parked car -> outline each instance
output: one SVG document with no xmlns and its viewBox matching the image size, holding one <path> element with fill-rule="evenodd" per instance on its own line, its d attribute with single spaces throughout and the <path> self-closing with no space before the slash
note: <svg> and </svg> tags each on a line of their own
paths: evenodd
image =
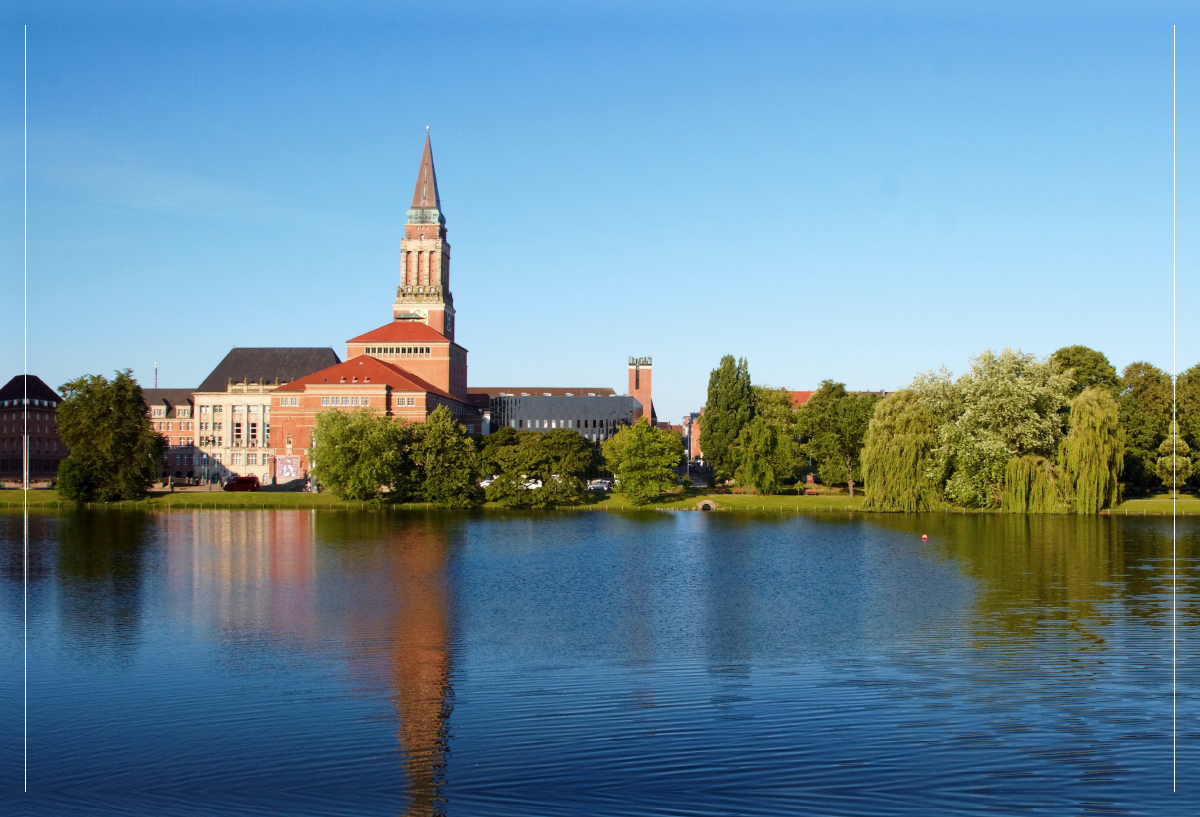
<svg viewBox="0 0 1200 817">
<path fill-rule="evenodd" d="M 495 480 L 495 476 L 488 476 L 480 481 L 480 487 L 486 488 Z"/>
<path fill-rule="evenodd" d="M 611 481 L 604 479 L 597 479 L 589 482 L 588 487 L 589 490 L 612 491 L 613 487 Z"/>
<path fill-rule="evenodd" d="M 227 481 L 223 487 L 224 491 L 260 491 L 260 483 L 258 477 L 252 475 L 250 476 L 238 476 L 232 477 Z"/>
</svg>

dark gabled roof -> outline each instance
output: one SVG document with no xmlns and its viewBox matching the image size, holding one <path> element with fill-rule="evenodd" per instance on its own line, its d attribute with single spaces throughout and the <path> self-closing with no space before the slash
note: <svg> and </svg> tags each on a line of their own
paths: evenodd
<svg viewBox="0 0 1200 817">
<path fill-rule="evenodd" d="M 469 396 L 475 394 L 485 394 L 490 397 L 509 396 L 613 396 L 617 394 L 612 388 L 606 387 L 480 387 L 471 386 L 469 390 Z"/>
<path fill-rule="evenodd" d="M 287 347 L 270 348 L 233 348 L 195 391 L 200 392 L 227 392 L 230 381 L 237 383 L 245 381 L 256 384 L 260 379 L 265 383 L 287 383 L 342 362 L 331 348 Z"/>
<path fill-rule="evenodd" d="M 17 400 L 25 398 L 51 401 L 56 404 L 62 402 L 62 398 L 39 378 L 32 375 L 19 375 L 14 377 L 0 389 L 0 400 Z"/>
<path fill-rule="evenodd" d="M 163 415 L 168 418 L 176 418 L 176 408 L 180 406 L 192 406 L 194 389 L 186 388 L 142 388 L 143 400 L 149 412 L 151 407 L 164 406 L 167 410 Z"/>
</svg>

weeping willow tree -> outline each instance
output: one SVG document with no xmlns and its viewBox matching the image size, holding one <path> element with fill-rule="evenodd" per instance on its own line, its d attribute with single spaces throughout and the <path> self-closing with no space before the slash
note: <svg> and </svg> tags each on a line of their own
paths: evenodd
<svg viewBox="0 0 1200 817">
<path fill-rule="evenodd" d="M 930 465 L 930 456 L 938 441 L 938 424 L 933 412 L 919 402 L 917 394 L 910 390 L 902 390 L 887 396 L 877 404 L 864 440 L 864 447 L 861 457 L 866 497 L 863 510 L 913 513 L 942 509 L 945 505 L 941 486 L 927 475 Z"/>
<path fill-rule="evenodd" d="M 1118 503 L 1119 481 L 1123 468 L 1125 449 L 1125 431 L 1120 425 L 1118 404 L 1107 391 L 1095 387 L 1086 389 L 1071 402 L 1068 435 L 1060 447 L 1059 466 L 1067 496 L 1075 512 L 1081 514 L 1095 514 Z"/>
<path fill-rule="evenodd" d="M 1172 490 L 1178 490 L 1187 480 L 1191 473 L 1191 461 L 1189 457 L 1190 449 L 1188 445 L 1179 435 L 1177 422 L 1172 420 L 1167 438 L 1159 445 L 1160 457 L 1157 462 L 1157 474 L 1166 486 Z"/>
<path fill-rule="evenodd" d="M 1006 513 L 1043 514 L 1059 514 L 1067 512 L 1068 506 L 1063 500 L 1059 477 L 1054 462 L 1033 454 L 1012 458 L 1007 462 L 1001 510 Z"/>
</svg>

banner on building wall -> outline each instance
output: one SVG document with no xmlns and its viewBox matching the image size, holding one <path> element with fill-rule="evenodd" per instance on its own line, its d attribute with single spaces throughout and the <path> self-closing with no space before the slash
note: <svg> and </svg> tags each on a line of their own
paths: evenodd
<svg viewBox="0 0 1200 817">
<path fill-rule="evenodd" d="M 300 456 L 279 456 L 274 459 L 276 459 L 276 481 L 279 482 L 300 478 Z"/>
</svg>

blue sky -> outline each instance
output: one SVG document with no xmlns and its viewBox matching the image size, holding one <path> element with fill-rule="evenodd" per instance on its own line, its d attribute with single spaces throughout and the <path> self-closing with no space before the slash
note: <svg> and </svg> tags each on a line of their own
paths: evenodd
<svg viewBox="0 0 1200 817">
<path fill-rule="evenodd" d="M 1009 346 L 1043 355 L 1075 342 L 1101 349 L 1119 369 L 1136 359 L 1171 368 L 1171 24 L 1178 24 L 1178 366 L 1200 362 L 1200 332 L 1195 329 L 1200 87 L 1200 13 L 1184 3 L 848 3 L 821 4 L 322 4 L 8 3 L 0 14 L 0 275 L 0 380 L 21 372 L 21 25 L 29 27 L 29 370 L 56 387 L 71 377 L 129 367 L 149 386 L 157 358 L 162 386 L 196 386 L 232 346 L 333 346 L 389 320 L 398 274 L 398 244 L 428 124 L 451 241 L 458 339 L 468 350 L 472 385 L 610 385 L 624 392 L 627 356 L 654 356 L 658 415 L 674 420 L 704 403 L 708 374 L 724 353 L 747 357 L 755 382 L 803 390 L 829 377 L 859 389 L 897 389 L 930 367 L 962 371 L 973 354 Z"/>
</svg>

